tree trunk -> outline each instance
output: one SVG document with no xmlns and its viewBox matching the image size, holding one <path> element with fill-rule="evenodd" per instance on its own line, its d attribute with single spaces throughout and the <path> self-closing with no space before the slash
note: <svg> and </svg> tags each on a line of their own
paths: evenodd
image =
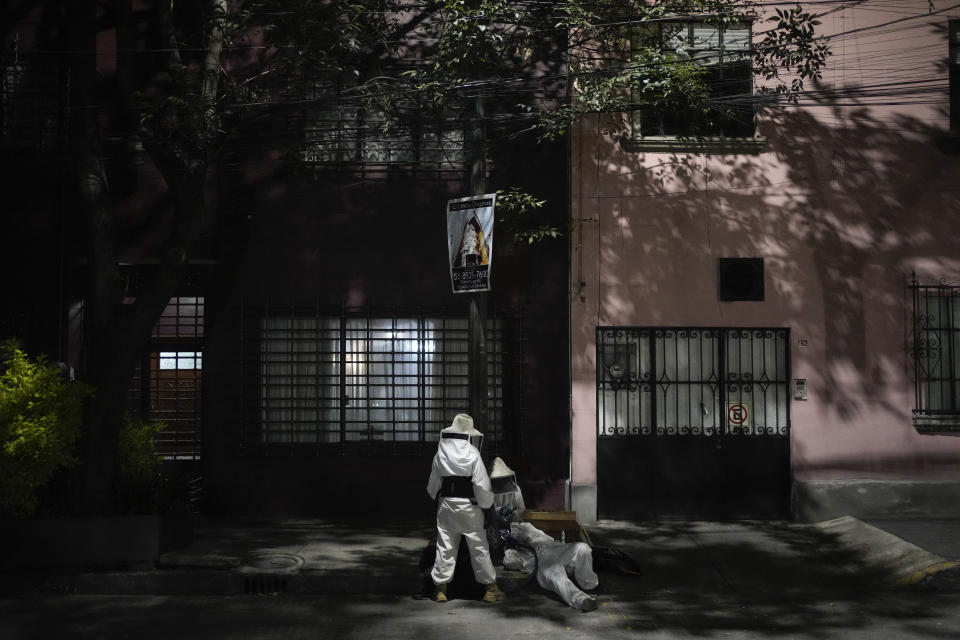
<svg viewBox="0 0 960 640">
<path fill-rule="evenodd" d="M 103 515 L 114 511 L 118 435 L 123 424 L 127 391 L 137 363 L 147 350 L 154 325 L 186 274 L 188 258 L 200 235 L 205 218 L 205 186 L 210 150 L 216 148 L 216 135 L 208 136 L 209 146 L 194 157 L 178 157 L 174 166 L 168 153 L 157 160 L 173 198 L 174 227 L 153 278 L 137 293 L 133 304 L 125 304 L 118 267 L 114 206 L 107 188 L 98 135 L 99 110 L 96 101 L 96 3 L 74 2 L 70 14 L 78 42 L 72 72 L 73 99 L 72 140 L 80 204 L 87 222 L 87 286 L 84 317 L 85 355 L 84 378 L 95 387 L 95 396 L 88 404 L 80 447 L 80 463 L 74 488 L 74 508 L 85 515 Z M 213 112 L 217 88 L 216 72 L 222 43 L 222 32 L 215 26 L 210 43 L 211 55 L 206 59 L 207 73 L 203 87 L 203 107 L 211 128 L 216 126 Z M 225 14 L 225 0 L 217 0 L 218 10 Z"/>
<path fill-rule="evenodd" d="M 86 224 L 87 265 L 84 316 L 85 356 L 83 377 L 96 386 L 96 396 L 88 402 L 80 446 L 81 465 L 78 471 L 74 500 L 75 507 L 84 512 L 90 511 L 90 500 L 99 501 L 101 492 L 96 485 L 112 483 L 112 477 L 94 478 L 99 474 L 109 474 L 113 466 L 101 464 L 103 460 L 113 460 L 109 447 L 111 439 L 107 433 L 104 407 L 112 394 L 101 373 L 112 349 L 113 313 L 120 290 L 115 258 L 113 214 L 107 189 L 97 129 L 99 110 L 96 101 L 96 5 L 92 3 L 74 3 L 69 14 L 70 22 L 75 25 L 72 33 L 76 39 L 72 47 L 75 51 L 71 72 L 71 139 L 78 196 Z"/>
</svg>

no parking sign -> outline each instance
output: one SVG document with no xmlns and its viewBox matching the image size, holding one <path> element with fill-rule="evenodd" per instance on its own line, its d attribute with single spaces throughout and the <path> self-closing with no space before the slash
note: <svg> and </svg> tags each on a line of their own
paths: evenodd
<svg viewBox="0 0 960 640">
<path fill-rule="evenodd" d="M 728 403 L 728 410 L 727 414 L 728 422 L 730 427 L 750 427 L 750 404 L 745 402 L 737 402 L 735 403 Z"/>
</svg>

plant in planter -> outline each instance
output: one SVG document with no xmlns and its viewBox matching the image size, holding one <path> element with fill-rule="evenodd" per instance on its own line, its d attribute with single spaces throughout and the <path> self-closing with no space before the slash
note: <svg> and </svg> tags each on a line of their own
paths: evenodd
<svg viewBox="0 0 960 640">
<path fill-rule="evenodd" d="M 185 543 L 191 536 L 190 522 L 181 517 L 167 518 L 169 484 L 160 470 L 154 442 L 164 423 L 129 417 L 121 433 L 117 460 L 117 516 L 71 517 L 66 510 L 43 502 L 57 502 L 63 483 L 70 483 L 65 471 L 76 464 L 75 445 L 81 434 L 84 400 L 94 392 L 92 386 L 66 380 L 59 369 L 41 357 L 32 360 L 13 340 L 3 344 L 0 374 L 0 518 L 7 519 L 0 528 L 0 545 L 10 552 L 0 559 L 0 567 L 54 566 L 106 567 L 154 561 L 163 548 Z"/>
<path fill-rule="evenodd" d="M 161 497 L 161 488 L 164 480 L 159 471 L 160 467 L 155 444 L 158 433 L 167 427 L 163 421 L 150 421 L 135 415 L 127 414 L 118 438 L 117 479 L 116 491 L 121 513 L 155 513 L 162 510 Z"/>
<path fill-rule="evenodd" d="M 199 489 L 199 478 L 190 478 L 181 470 L 172 466 L 164 466 L 157 454 L 156 440 L 158 435 L 168 425 L 160 420 L 148 420 L 136 415 L 127 414 L 119 436 L 115 493 L 120 513 L 129 516 L 154 516 L 157 528 L 157 543 L 159 551 L 184 545 L 192 539 L 192 515 L 196 513 L 193 502 Z"/>
<path fill-rule="evenodd" d="M 0 350 L 0 447 L 0 515 L 8 517 L 28 517 L 36 511 L 38 490 L 51 479 L 58 470 L 76 464 L 74 446 L 80 434 L 84 398 L 93 394 L 93 388 L 85 383 L 68 381 L 57 366 L 52 364 L 43 356 L 31 359 L 16 341 L 11 339 L 5 342 Z"/>
</svg>

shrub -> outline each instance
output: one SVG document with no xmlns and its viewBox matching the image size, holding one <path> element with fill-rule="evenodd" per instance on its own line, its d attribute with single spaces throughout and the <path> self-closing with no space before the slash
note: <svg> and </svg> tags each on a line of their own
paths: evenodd
<svg viewBox="0 0 960 640">
<path fill-rule="evenodd" d="M 117 466 L 117 492 L 121 508 L 129 512 L 152 512 L 158 508 L 158 478 L 159 462 L 156 449 L 156 435 L 167 426 L 163 421 L 147 421 L 138 416 L 128 414 L 118 435 Z"/>
<path fill-rule="evenodd" d="M 147 421 L 137 416 L 127 414 L 123 427 L 120 432 L 118 442 L 118 476 L 121 481 L 142 482 L 148 482 L 153 479 L 158 467 L 158 460 L 156 450 L 156 435 L 167 426 L 163 421 Z"/>
<path fill-rule="evenodd" d="M 80 434 L 84 399 L 93 394 L 93 388 L 83 383 L 67 381 L 59 369 L 42 356 L 32 360 L 14 340 L 8 340 L 0 349 L 2 360 L 2 374 L 0 378 L 0 490 L 0 513 L 15 517 L 30 516 L 37 508 L 37 490 L 48 481 L 59 468 L 75 465 L 74 446 Z"/>
</svg>

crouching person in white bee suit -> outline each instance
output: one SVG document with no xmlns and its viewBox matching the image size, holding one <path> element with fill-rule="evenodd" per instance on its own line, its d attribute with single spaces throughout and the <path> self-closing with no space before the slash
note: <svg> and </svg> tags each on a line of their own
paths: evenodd
<svg viewBox="0 0 960 640">
<path fill-rule="evenodd" d="M 500 457 L 496 457 L 493 461 L 489 475 L 493 493 L 493 505 L 498 515 L 505 510 L 510 522 L 518 522 L 522 520 L 525 509 L 525 505 L 521 491 L 516 479 L 515 473 Z"/>
<path fill-rule="evenodd" d="M 539 585 L 557 594 L 570 606 L 581 611 L 590 611 L 597 608 L 596 598 L 585 593 L 578 585 L 584 589 L 595 589 L 598 585 L 598 578 L 593 569 L 593 558 L 590 546 L 582 542 L 567 543 L 559 542 L 529 523 L 521 522 L 525 505 L 515 474 L 501 458 L 495 458 L 490 474 L 494 494 L 494 504 L 501 510 L 505 505 L 512 510 L 511 535 L 522 546 L 505 549 L 503 563 L 505 568 L 530 573 L 536 568 Z M 577 583 L 571 580 L 571 574 Z"/>
<path fill-rule="evenodd" d="M 483 510 L 492 507 L 493 497 L 489 478 L 478 449 L 471 442 L 470 438 L 481 438 L 482 434 L 474 428 L 472 418 L 465 414 L 458 414 L 451 425 L 441 431 L 441 438 L 432 464 L 427 490 L 431 498 L 437 500 L 437 525 L 436 556 L 431 575 L 435 588 L 434 601 L 447 602 L 447 586 L 453 579 L 461 536 L 466 540 L 475 579 L 485 586 L 484 602 L 501 602 L 506 598 L 496 582 L 496 574 L 491 560 L 485 531 Z"/>
</svg>

